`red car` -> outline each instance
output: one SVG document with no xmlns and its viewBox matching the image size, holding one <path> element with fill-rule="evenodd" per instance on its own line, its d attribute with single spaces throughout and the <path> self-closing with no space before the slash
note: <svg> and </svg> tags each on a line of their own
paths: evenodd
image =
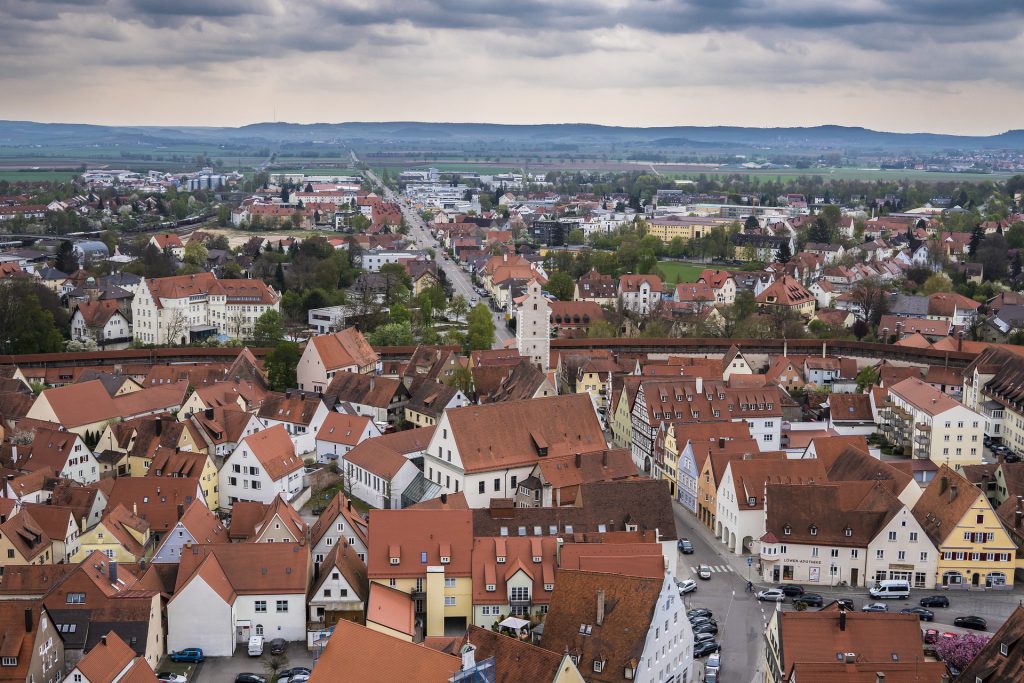
<svg viewBox="0 0 1024 683">
<path fill-rule="evenodd" d="M 939 636 L 939 632 L 935 629 L 929 628 L 923 632 L 923 642 L 926 644 L 935 644 L 938 640 Z"/>
</svg>

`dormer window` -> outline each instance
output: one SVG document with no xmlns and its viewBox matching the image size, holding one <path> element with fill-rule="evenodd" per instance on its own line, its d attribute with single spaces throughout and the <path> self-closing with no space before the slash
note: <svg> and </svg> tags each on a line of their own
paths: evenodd
<svg viewBox="0 0 1024 683">
<path fill-rule="evenodd" d="M 506 556 L 497 556 L 496 560 L 498 564 L 504 564 L 506 561 Z"/>
<path fill-rule="evenodd" d="M 605 660 L 594 660 L 593 665 L 594 672 L 598 673 L 602 672 L 605 664 Z"/>
<path fill-rule="evenodd" d="M 553 591 L 553 584 L 551 583 L 547 583 L 545 584 L 544 585 L 544 590 L 547 591 Z"/>
<path fill-rule="evenodd" d="M 0 660 L 0 664 L 5 667 L 13 667 L 17 666 L 18 658 L 16 657 L 5 656 Z"/>
<path fill-rule="evenodd" d="M 815 525 L 811 525 L 810 530 L 809 528 L 810 533 L 812 536 L 816 536 L 817 534 L 818 529 Z"/>
<path fill-rule="evenodd" d="M 848 527 L 847 526 L 844 530 L 844 534 L 847 538 L 852 536 L 852 528 Z"/>
<path fill-rule="evenodd" d="M 494 584 L 487 584 L 486 587 L 486 591 L 488 592 L 492 592 L 496 591 L 496 585 Z"/>
<path fill-rule="evenodd" d="M 791 527 L 788 525 L 786 525 L 783 530 L 785 536 L 791 535 Z"/>
<path fill-rule="evenodd" d="M 748 498 L 748 505 L 752 507 L 756 505 L 756 497 L 752 496 Z"/>
<path fill-rule="evenodd" d="M 446 556 L 441 556 L 440 559 L 441 564 L 449 564 L 450 562 L 450 557 Z"/>
</svg>

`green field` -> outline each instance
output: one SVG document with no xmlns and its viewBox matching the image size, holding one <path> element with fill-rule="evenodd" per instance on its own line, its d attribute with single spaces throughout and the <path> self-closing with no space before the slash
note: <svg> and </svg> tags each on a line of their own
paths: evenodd
<svg viewBox="0 0 1024 683">
<path fill-rule="evenodd" d="M 970 182 L 1001 181 L 1011 177 L 1009 173 L 969 173 L 937 172 L 909 169 L 895 169 L 891 170 L 845 167 L 838 168 L 790 169 L 770 169 L 760 170 L 734 169 L 702 171 L 670 172 L 664 173 L 665 177 L 680 180 L 694 180 L 703 175 L 708 178 L 721 178 L 734 175 L 762 176 L 767 180 L 778 179 L 782 182 L 792 182 L 801 177 L 820 176 L 827 179 L 872 181 L 877 180 L 904 180 L 930 182 Z"/>
<path fill-rule="evenodd" d="M 270 174 L 296 174 L 301 173 L 307 175 L 343 175 L 358 176 L 362 174 L 358 169 L 346 167 L 323 167 L 308 166 L 301 168 L 290 168 L 284 169 L 272 168 L 268 168 L 266 172 Z"/>
<path fill-rule="evenodd" d="M 0 169 L 0 180 L 4 180 L 12 182 L 61 182 L 69 180 L 80 175 L 78 171 L 64 171 L 42 170 L 37 171 L 29 170 L 6 170 Z"/>
<path fill-rule="evenodd" d="M 657 265 L 658 270 L 665 282 L 670 283 L 680 282 L 695 282 L 705 268 L 704 266 L 674 261 L 660 261 Z"/>
</svg>

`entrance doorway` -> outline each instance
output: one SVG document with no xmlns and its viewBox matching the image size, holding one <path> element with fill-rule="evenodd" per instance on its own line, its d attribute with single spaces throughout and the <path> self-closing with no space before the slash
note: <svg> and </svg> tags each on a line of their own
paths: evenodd
<svg viewBox="0 0 1024 683">
<path fill-rule="evenodd" d="M 980 574 L 979 572 L 975 572 L 972 576 L 972 586 L 976 587 L 979 586 L 980 582 Z"/>
<path fill-rule="evenodd" d="M 859 586 L 859 569 L 855 567 L 851 568 L 850 581 L 850 586 Z"/>
</svg>

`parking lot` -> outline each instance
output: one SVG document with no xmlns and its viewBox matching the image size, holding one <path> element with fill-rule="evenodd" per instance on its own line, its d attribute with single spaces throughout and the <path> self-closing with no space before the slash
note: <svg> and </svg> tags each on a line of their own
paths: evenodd
<svg viewBox="0 0 1024 683">
<path fill-rule="evenodd" d="M 192 683 L 231 683 L 239 673 L 254 673 L 270 680 L 270 675 L 265 665 L 265 657 L 248 657 L 245 644 L 240 644 L 232 657 L 209 657 L 196 667 L 188 681 Z M 288 660 L 283 669 L 302 666 L 312 669 L 313 663 L 313 653 L 308 650 L 304 642 L 289 643 L 287 651 Z M 167 668 L 158 668 L 158 671 L 170 670 Z"/>
</svg>

